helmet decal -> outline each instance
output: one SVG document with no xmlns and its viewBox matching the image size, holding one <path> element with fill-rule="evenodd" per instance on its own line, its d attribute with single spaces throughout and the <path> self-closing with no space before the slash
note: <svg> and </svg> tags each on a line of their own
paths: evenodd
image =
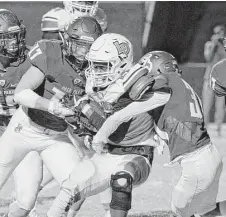
<svg viewBox="0 0 226 217">
<path fill-rule="evenodd" d="M 130 49 L 128 43 L 122 42 L 123 43 L 119 43 L 119 41 L 116 41 L 112 43 L 115 45 L 115 46 L 118 52 L 119 56 L 122 56 L 120 57 L 124 58 L 128 57 L 128 55 L 130 51 Z"/>
</svg>

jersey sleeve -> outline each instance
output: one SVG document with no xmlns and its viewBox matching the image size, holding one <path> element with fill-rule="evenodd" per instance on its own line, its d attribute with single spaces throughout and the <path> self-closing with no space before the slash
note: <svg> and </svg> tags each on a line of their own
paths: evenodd
<svg viewBox="0 0 226 217">
<path fill-rule="evenodd" d="M 100 129 L 97 133 L 94 138 L 94 143 L 107 143 L 110 135 L 122 124 L 129 121 L 132 118 L 140 114 L 151 111 L 152 110 L 166 104 L 169 100 L 170 98 L 170 94 L 164 94 L 155 92 L 151 98 L 145 101 L 141 102 L 135 102 L 131 103 L 126 107 L 117 112 L 116 112 L 108 118 L 106 120 Z"/>
<path fill-rule="evenodd" d="M 36 67 L 46 75 L 54 71 L 55 68 L 56 70 L 57 65 L 62 62 L 62 55 L 61 46 L 61 42 L 56 40 L 57 41 L 49 40 L 41 40 L 37 42 L 36 42 L 34 46 L 33 46 L 28 54 L 28 59 L 31 64 L 32 65 Z"/>
<path fill-rule="evenodd" d="M 19 82 L 24 73 L 29 69 L 31 65 L 29 61 L 27 60 L 24 61 L 24 62 L 17 67 L 10 67 L 8 68 L 6 73 L 4 75 L 5 84 L 4 87 L 7 88 L 11 86 L 13 87 L 17 87 L 16 86 Z"/>
</svg>

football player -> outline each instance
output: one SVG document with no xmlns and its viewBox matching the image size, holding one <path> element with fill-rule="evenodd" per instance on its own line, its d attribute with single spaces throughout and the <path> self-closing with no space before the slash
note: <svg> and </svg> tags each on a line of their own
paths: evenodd
<svg viewBox="0 0 226 217">
<path fill-rule="evenodd" d="M 37 194 L 43 187 L 53 180 L 53 178 L 51 174 L 43 163 L 41 158 L 38 153 L 38 152 L 34 151 L 29 153 L 17 167 L 13 173 L 15 188 L 15 201 L 9 206 L 14 207 L 16 203 L 21 209 L 28 210 L 33 210 L 29 214 L 30 217 L 34 217 L 37 216 L 35 207 L 32 209 L 36 200 Z M 41 24 L 42 35 L 42 39 L 57 40 L 63 40 L 62 35 L 64 31 L 66 23 L 69 23 L 71 17 L 65 15 L 60 17 L 58 13 L 50 12 L 52 13 L 47 12 L 43 16 Z M 20 66 L 15 69 L 14 78 L 13 84 L 15 89 L 17 84 L 23 75 L 32 65 L 28 59 L 23 62 Z M 48 22 L 43 21 L 46 16 L 50 18 Z M 43 174 L 36 172 L 43 168 Z M 24 177 L 34 177 L 28 179 L 24 180 Z M 17 213 L 17 209 L 14 209 L 15 213 Z M 10 215 L 14 215 L 12 212 Z M 8 209 L 11 211 L 12 209 Z"/>
<path fill-rule="evenodd" d="M 105 197 L 104 203 L 110 204 L 112 216 L 126 216 L 131 207 L 132 193 L 132 188 L 138 186 L 146 181 L 149 175 L 153 158 L 153 145 L 151 136 L 153 135 L 153 119 L 149 114 L 145 113 L 134 117 L 129 121 L 124 124 L 111 135 L 109 149 L 109 153 L 101 155 L 96 154 L 89 160 L 84 161 L 75 167 L 69 178 L 62 184 L 62 189 L 58 196 L 53 203 L 47 215 L 50 217 L 63 216 L 73 203 L 88 196 L 101 192 L 111 186 L 112 192 L 107 191 L 106 193 L 112 193 L 112 201 Z M 96 95 L 96 99 L 104 108 L 105 113 L 109 115 L 128 105 L 131 101 L 125 91 L 129 86 L 136 75 L 137 71 L 131 71 L 131 73 L 123 78 L 122 76 L 131 68 L 133 59 L 133 50 L 131 42 L 122 35 L 110 33 L 102 35 L 94 42 L 88 55 L 89 66 L 86 72 L 88 80 L 87 87 L 87 92 L 95 98 L 95 93 L 90 91 L 90 87 L 101 89 Z M 83 114 L 89 117 L 90 122 L 98 128 L 103 124 L 105 118 L 96 114 L 100 114 L 95 107 L 92 107 L 92 104 L 85 100 L 78 104 Z M 93 70 L 100 76 L 97 82 L 100 86 L 89 82 L 93 74 Z M 85 144 L 89 147 L 89 141 Z M 82 174 L 78 177 L 76 173 Z"/>
<path fill-rule="evenodd" d="M 68 175 L 77 162 L 78 154 L 74 146 L 72 146 L 67 134 L 67 124 L 64 120 L 65 115 L 75 114 L 73 111 L 62 103 L 62 99 L 66 96 L 73 94 L 78 96 L 83 94 L 84 90 L 84 79 L 75 71 L 73 66 L 78 62 L 85 65 L 85 61 L 81 56 L 86 54 L 94 40 L 102 33 L 101 27 L 95 19 L 91 17 L 82 17 L 75 20 L 67 26 L 66 31 L 63 36 L 64 42 L 57 40 L 42 40 L 37 42 L 29 52 L 28 59 L 32 65 L 23 76 L 16 89 L 13 100 L 22 105 L 15 113 L 12 118 L 7 129 L 1 137 L 1 144 L 0 148 L 2 156 L 0 162 L 0 187 L 2 187 L 11 173 L 26 155 L 32 151 L 38 151 L 43 161 L 58 183 L 61 184 Z M 15 202 L 10 208 L 9 215 L 14 216 L 26 216 L 30 210 L 24 209 Z M 43 171 L 36 171 L 35 180 Z M 89 31 L 82 32 L 84 28 Z"/>
<path fill-rule="evenodd" d="M 148 70 L 147 74 L 138 78 L 129 91 L 130 96 L 134 102 L 108 118 L 93 139 L 93 145 L 99 149 L 101 145 L 108 143 L 113 130 L 117 128 L 123 122 L 129 121 L 135 115 L 147 112 L 154 118 L 155 124 L 155 130 L 159 139 L 168 146 L 171 160 L 170 164 L 179 163 L 182 168 L 182 174 L 178 182 L 173 191 L 171 205 L 173 211 L 180 216 L 187 217 L 194 215 L 195 213 L 202 214 L 206 213 L 215 207 L 216 198 L 218 190 L 219 180 L 222 169 L 222 162 L 221 157 L 216 147 L 211 143 L 210 138 L 205 127 L 200 99 L 190 85 L 181 78 L 181 74 L 177 62 L 173 56 L 168 53 L 160 51 L 155 51 L 147 54 L 139 61 L 138 65 Z M 97 73 L 94 69 L 91 77 L 95 86 L 100 86 L 103 79 L 102 73 Z M 156 97 L 157 92 L 162 97 Z M 209 169 L 206 172 L 206 163 Z M 158 106 L 161 102 L 162 106 Z"/>
<path fill-rule="evenodd" d="M 103 32 L 105 32 L 107 28 L 107 17 L 104 11 L 99 7 L 98 6 L 98 1 L 63 1 L 65 11 L 71 15 L 71 16 L 76 18 L 80 16 L 88 15 L 93 17 L 97 20 L 101 27 Z"/>
<path fill-rule="evenodd" d="M 7 126 L 11 116 L 16 111 L 17 105 L 13 101 L 13 97 L 15 86 L 13 85 L 14 81 L 13 82 L 15 72 L 15 68 L 25 60 L 26 56 L 25 54 L 26 46 L 25 40 L 26 30 L 25 26 L 21 23 L 15 14 L 10 11 L 6 9 L 0 9 L 0 88 L 1 90 L 0 95 L 1 99 L 0 112 L 0 135 L 5 131 L 5 127 Z"/>
<path fill-rule="evenodd" d="M 81 16 L 90 16 L 95 18 L 101 26 L 103 32 L 106 31 L 107 27 L 107 17 L 105 13 L 102 9 L 98 7 L 98 2 L 96 1 L 64 1 L 63 4 L 64 4 L 64 8 L 57 7 L 52 9 L 42 16 L 42 24 L 41 29 L 44 33 L 46 31 L 50 32 L 54 31 L 58 29 L 58 25 L 64 25 L 65 23 L 65 18 L 68 21 L 75 19 Z M 58 21 L 59 19 L 61 22 L 60 24 Z"/>
<path fill-rule="evenodd" d="M 217 97 L 225 97 L 226 95 L 226 82 L 225 69 L 226 63 L 225 58 L 214 65 L 210 74 L 210 86 L 213 90 Z M 222 190 L 220 188 L 219 190 L 218 199 L 221 201 L 216 205 L 218 205 L 221 215 L 226 215 L 226 207 L 225 196 Z M 226 50 L 226 42 L 225 38 L 222 38 L 222 42 L 225 50 Z M 213 212 L 215 211 L 217 210 L 213 210 Z"/>
<path fill-rule="evenodd" d="M 94 137 L 92 143 L 92 148 L 98 152 L 105 152 L 107 143 L 108 151 L 112 149 L 117 142 L 112 143 L 112 138 L 114 138 L 115 132 L 120 132 L 120 125 L 133 122 L 133 118 L 140 114 L 147 114 L 151 116 L 154 120 L 156 135 L 160 146 L 168 146 L 170 153 L 171 164 L 178 163 L 182 166 L 182 174 L 179 181 L 173 191 L 171 204 L 172 210 L 180 216 L 187 217 L 194 215 L 196 213 L 203 214 L 211 210 L 215 207 L 216 198 L 218 190 L 219 179 L 222 169 L 222 162 L 221 157 L 218 151 L 211 141 L 204 124 L 202 109 L 200 100 L 189 84 L 182 79 L 177 62 L 173 56 L 168 53 L 160 51 L 151 52 L 144 56 L 130 71 L 130 76 L 124 82 L 120 81 L 121 75 L 121 71 L 114 71 L 115 68 L 113 63 L 119 63 L 116 61 L 113 62 L 104 56 L 100 55 L 96 55 L 103 51 L 99 40 L 99 44 L 94 43 L 88 54 L 88 58 L 90 67 L 86 74 L 88 80 L 90 79 L 95 89 L 100 91 L 104 89 L 104 93 L 97 94 L 102 98 L 103 96 L 109 99 L 108 90 L 117 93 L 111 89 L 113 85 L 124 87 L 132 102 L 124 108 L 116 112 L 106 119 L 102 126 Z M 125 216 L 130 207 L 128 205 L 131 201 L 131 187 L 134 183 L 134 176 L 131 180 L 127 177 L 117 173 L 117 177 L 112 176 L 111 184 L 112 190 L 112 199 L 110 204 L 112 216 Z M 72 174 L 70 178 L 63 183 L 64 191 L 60 192 L 62 198 L 69 198 L 75 193 L 76 199 L 84 197 L 84 190 L 86 196 L 93 193 L 100 189 L 104 185 L 96 186 L 92 183 L 92 179 L 95 179 L 95 174 L 85 185 L 81 183 L 81 179 L 76 179 Z M 125 44 L 115 41 L 118 55 L 123 54 L 125 57 L 128 50 Z M 92 161 L 96 167 L 105 156 L 101 155 L 100 159 L 92 157 Z M 105 176 L 98 169 L 98 174 L 101 174 L 99 180 L 104 180 Z M 143 120 L 138 126 L 147 128 Z M 119 98 L 114 94 L 114 99 Z M 206 171 L 207 162 L 209 169 Z M 73 191 L 76 187 L 79 191 Z M 111 164 L 107 164 L 108 169 Z"/>
</svg>

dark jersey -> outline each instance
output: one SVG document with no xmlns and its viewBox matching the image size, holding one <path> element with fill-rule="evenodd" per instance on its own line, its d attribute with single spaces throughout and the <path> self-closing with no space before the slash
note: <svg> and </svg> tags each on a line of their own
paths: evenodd
<svg viewBox="0 0 226 217">
<path fill-rule="evenodd" d="M 34 91 L 39 95 L 45 98 L 52 100 L 57 100 L 61 101 L 65 96 L 72 96 L 73 94 L 80 95 L 84 94 L 84 87 L 85 83 L 83 78 L 78 75 L 70 65 L 65 58 L 63 54 L 61 42 L 57 41 L 49 40 L 41 40 L 36 43 L 33 48 L 29 51 L 28 59 L 32 65 L 38 68 L 42 71 L 45 76 L 43 83 Z M 53 115 L 48 112 L 36 109 L 28 108 L 28 115 L 31 119 L 35 123 L 44 127 L 57 131 L 64 131 L 67 127 L 67 123 L 61 118 Z"/>
<path fill-rule="evenodd" d="M 8 67 L 6 72 L 0 76 L 0 115 L 2 118 L 0 119 L 3 119 L 3 116 L 6 117 L 10 118 L 14 113 L 18 106 L 17 104 L 13 102 L 13 98 L 15 89 L 19 81 L 22 76 L 22 71 L 23 73 L 29 68 L 25 62 L 27 62 L 26 61 L 25 61 L 17 67 Z"/>
<path fill-rule="evenodd" d="M 205 145 L 210 142 L 210 138 L 205 127 L 204 123 L 202 107 L 200 99 L 190 85 L 179 76 L 175 74 L 171 74 L 169 75 L 164 75 L 167 81 L 167 85 L 171 90 L 171 97 L 166 105 L 163 106 L 150 112 L 150 114 L 154 117 L 157 127 L 156 129 L 158 134 L 167 141 L 169 148 L 171 156 L 171 160 L 174 160 L 175 158 L 184 154 L 192 152 L 197 149 Z"/>
</svg>

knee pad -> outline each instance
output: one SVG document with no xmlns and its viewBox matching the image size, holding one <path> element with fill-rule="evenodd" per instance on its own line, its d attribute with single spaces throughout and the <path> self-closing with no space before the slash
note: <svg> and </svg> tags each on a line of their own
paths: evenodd
<svg viewBox="0 0 226 217">
<path fill-rule="evenodd" d="M 131 209 L 132 191 L 132 187 L 133 179 L 131 175 L 125 172 L 119 172 L 114 175 L 111 176 L 111 180 L 110 184 L 112 189 L 112 199 L 110 204 L 110 208 L 117 210 L 120 210 L 127 211 Z"/>
</svg>

